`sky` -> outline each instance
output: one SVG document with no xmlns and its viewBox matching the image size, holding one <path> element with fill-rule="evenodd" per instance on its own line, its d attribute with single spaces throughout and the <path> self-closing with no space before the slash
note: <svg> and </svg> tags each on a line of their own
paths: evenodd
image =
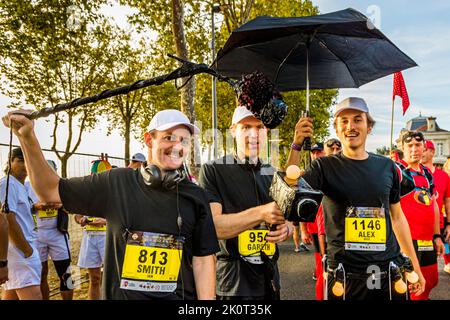
<svg viewBox="0 0 450 320">
<path fill-rule="evenodd" d="M 361 12 L 373 20 L 374 24 L 395 44 L 420 66 L 403 71 L 411 105 L 404 117 L 401 111 L 401 99 L 397 98 L 395 104 L 394 137 L 396 138 L 408 119 L 421 115 L 426 116 L 435 116 L 440 127 L 450 131 L 450 63 L 450 20 L 447 15 L 450 10 L 450 1 L 440 0 L 429 0 L 425 2 L 420 0 L 388 0 L 372 1 L 360 0 L 356 1 L 344 0 L 312 0 L 318 6 L 321 13 L 327 13 L 351 7 Z M 382 146 L 389 144 L 390 130 L 392 83 L 392 75 L 376 80 L 357 89 L 339 89 L 338 102 L 349 96 L 359 96 L 365 99 L 377 123 L 375 128 L 368 140 L 367 149 L 373 151 Z M 95 130 L 85 135 L 77 152 L 92 153 L 107 153 L 112 156 L 123 156 L 123 140 L 115 130 L 110 137 L 106 135 L 105 122 L 101 121 Z M 51 144 L 49 123 L 39 119 L 35 124 L 37 135 L 43 148 L 48 148 Z M 128 7 L 105 7 L 104 11 L 122 25 L 126 24 L 126 15 L 134 12 Z M 131 154 L 138 152 L 147 153 L 141 142 L 133 139 L 131 143 Z M 0 94 L 0 117 L 7 112 L 6 105 L 10 103 L 10 99 Z M 0 127 L 0 143 L 8 143 L 9 132 L 6 128 Z M 6 147 L 0 147 L 0 162 L 5 159 Z M 48 158 L 56 160 L 56 156 L 48 153 Z M 330 127 L 330 135 L 334 135 L 334 129 Z M 66 133 L 59 132 L 62 138 Z M 13 142 L 17 143 L 15 137 Z"/>
</svg>

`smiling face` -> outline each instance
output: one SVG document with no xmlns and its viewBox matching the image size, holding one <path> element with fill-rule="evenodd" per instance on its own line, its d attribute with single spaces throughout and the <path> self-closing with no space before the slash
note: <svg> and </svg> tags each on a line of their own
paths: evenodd
<svg viewBox="0 0 450 320">
<path fill-rule="evenodd" d="M 257 159 L 259 154 L 261 146 L 263 146 L 267 136 L 267 130 L 261 120 L 259 120 L 254 117 L 250 116 L 243 119 L 238 123 L 231 127 L 231 131 L 236 141 L 237 156 L 241 158 L 246 157 L 252 159 Z"/>
<path fill-rule="evenodd" d="M 149 149 L 149 162 L 157 166 L 162 170 L 166 171 L 179 169 L 190 152 L 191 144 L 191 134 L 187 127 L 183 125 L 180 125 L 164 131 L 158 131 L 156 130 L 151 133 L 147 132 L 144 137 L 145 142 Z"/>
<path fill-rule="evenodd" d="M 350 149 L 354 151 L 361 149 L 365 149 L 365 144 L 367 135 L 371 132 L 372 128 L 369 124 L 367 113 L 352 109 L 348 109 L 341 112 L 336 119 L 335 126 L 336 132 L 339 138 L 343 145 L 344 149 Z"/>
</svg>

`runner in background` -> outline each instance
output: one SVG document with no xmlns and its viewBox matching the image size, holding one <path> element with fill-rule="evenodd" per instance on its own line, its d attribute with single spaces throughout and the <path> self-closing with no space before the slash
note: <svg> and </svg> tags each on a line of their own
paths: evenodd
<svg viewBox="0 0 450 320">
<path fill-rule="evenodd" d="M 411 294 L 411 300 L 428 300 L 430 292 L 438 284 L 438 273 L 437 256 L 443 254 L 444 248 L 443 239 L 440 233 L 439 222 L 440 218 L 439 209 L 436 200 L 436 191 L 433 176 L 429 169 L 424 166 L 420 163 L 422 159 L 425 147 L 423 134 L 420 132 L 408 131 L 403 134 L 402 139 L 404 158 L 398 165 L 401 170 L 401 206 L 409 225 L 409 227 L 414 246 L 420 265 L 421 271 L 426 281 L 425 291 L 420 295 Z"/>
<path fill-rule="evenodd" d="M 38 232 L 37 246 L 42 264 L 41 285 L 41 289 L 43 300 L 49 300 L 48 269 L 48 258 L 51 257 L 60 282 L 60 293 L 63 300 L 72 300 L 73 296 L 73 288 L 71 280 L 71 268 L 70 270 L 71 259 L 68 230 L 68 225 L 62 226 L 62 224 L 68 224 L 68 219 L 67 214 L 60 208 L 56 206 L 40 204 L 38 199 L 28 180 L 25 185 L 33 202 L 34 214 L 37 222 Z M 52 160 L 47 160 L 51 168 L 56 172 L 57 170 L 56 163 Z"/>
<path fill-rule="evenodd" d="M 425 148 L 421 162 L 425 166 L 429 169 L 433 175 L 434 180 L 434 184 L 436 188 L 436 200 L 440 213 L 440 226 L 441 234 L 444 238 L 450 231 L 450 226 L 447 221 L 448 217 L 444 217 L 444 213 L 450 212 L 450 178 L 448 174 L 444 171 L 434 166 L 433 161 L 435 153 L 435 148 L 434 143 L 430 140 L 425 140 Z M 444 265 L 444 271 L 450 274 L 450 254 L 443 254 L 445 266 Z"/>
<path fill-rule="evenodd" d="M 98 218 L 80 215 L 76 214 L 74 217 L 75 221 L 83 228 L 83 236 L 79 253 L 78 262 L 78 267 L 88 269 L 89 281 L 89 287 L 88 294 L 89 300 L 99 300 L 101 291 L 102 267 L 104 263 L 105 248 L 107 221 L 103 218 Z M 94 161 L 91 170 L 91 174 L 96 174 L 110 170 L 111 170 L 111 166 L 107 160 L 102 159 Z"/>
</svg>

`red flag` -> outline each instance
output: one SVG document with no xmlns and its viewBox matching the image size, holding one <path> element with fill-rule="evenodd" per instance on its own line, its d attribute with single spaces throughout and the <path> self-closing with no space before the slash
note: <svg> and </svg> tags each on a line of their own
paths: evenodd
<svg viewBox="0 0 450 320">
<path fill-rule="evenodd" d="M 397 72 L 394 74 L 393 87 L 393 100 L 395 100 L 395 96 L 397 95 L 401 97 L 402 98 L 403 114 L 404 115 L 410 104 L 409 98 L 408 95 L 406 88 L 404 79 L 401 72 Z"/>
</svg>

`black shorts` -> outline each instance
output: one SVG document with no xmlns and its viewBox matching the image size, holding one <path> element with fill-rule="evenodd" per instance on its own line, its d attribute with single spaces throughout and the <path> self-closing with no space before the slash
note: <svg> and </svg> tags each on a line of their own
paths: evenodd
<svg viewBox="0 0 450 320">
<path fill-rule="evenodd" d="M 379 280 L 379 286 L 369 288 L 368 283 L 372 283 L 370 275 L 366 274 L 356 274 L 348 273 L 345 285 L 345 300 L 362 300 L 383 301 L 387 301 L 391 300 L 391 295 L 393 300 L 399 301 L 408 300 L 408 292 L 401 294 L 397 293 L 394 289 L 394 285 L 392 284 L 390 293 L 390 284 L 389 277 L 386 275 Z M 328 300 L 344 300 L 344 296 L 337 297 L 332 293 L 332 289 L 335 283 L 332 274 L 328 273 L 328 283 L 327 288 Z"/>
<path fill-rule="evenodd" d="M 420 266 L 423 267 L 436 264 L 437 262 L 437 254 L 435 248 L 431 251 L 418 251 L 418 247 L 417 240 L 413 240 L 413 243 L 414 247 Z"/>
</svg>

